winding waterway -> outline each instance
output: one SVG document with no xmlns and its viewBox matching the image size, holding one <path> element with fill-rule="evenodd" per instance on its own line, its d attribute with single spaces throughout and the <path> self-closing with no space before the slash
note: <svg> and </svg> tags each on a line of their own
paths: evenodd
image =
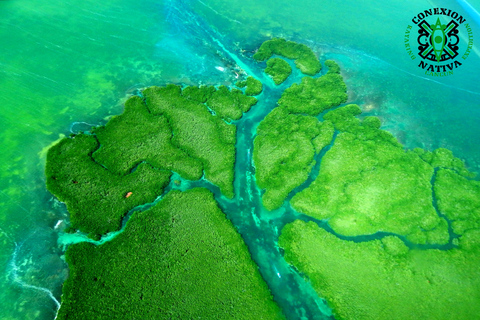
<svg viewBox="0 0 480 320">
<path fill-rule="evenodd" d="M 250 60 L 251 52 L 241 51 L 260 45 L 260 40 L 238 42 L 243 30 L 254 33 L 239 17 L 231 16 L 216 20 L 193 9 L 201 7 L 215 16 L 224 15 L 215 5 L 215 1 L 191 1 L 169 0 L 162 3 L 145 2 L 131 7 L 119 3 L 105 9 L 96 5 L 69 3 L 41 7 L 19 8 L 19 19 L 2 22 L 4 42 L 14 44 L 17 36 L 33 42 L 32 47 L 4 50 L 5 58 L 20 55 L 20 60 L 31 61 L 33 66 L 24 67 L 15 61 L 0 57 L 5 91 L 0 101 L 11 109 L 12 116 L 3 111 L 2 125 L 22 133 L 16 145 L 10 148 L 7 142 L 15 140 L 17 135 L 4 137 L 5 147 L 3 162 L 27 163 L 23 168 L 3 164 L 2 178 L 0 191 L 6 212 L 0 230 L 0 240 L 4 254 L 6 280 L 2 285 L 2 307 L 7 319 L 53 319 L 61 299 L 61 286 L 67 275 L 67 266 L 62 260 L 66 244 L 89 240 L 80 234 L 72 236 L 61 233 L 69 219 L 65 207 L 44 190 L 43 165 L 37 154 L 59 136 L 55 133 L 68 133 L 88 130 L 94 124 L 105 123 L 108 115 L 121 113 L 120 100 L 124 94 L 138 93 L 139 88 L 171 82 L 179 84 L 231 84 L 238 73 L 244 72 L 261 80 L 265 87 L 257 105 L 237 123 L 237 151 L 235 169 L 235 197 L 232 201 L 221 195 L 218 188 L 204 180 L 186 181 L 174 175 L 166 190 L 204 187 L 213 192 L 220 206 L 242 235 L 277 301 L 283 308 L 289 319 L 330 319 L 331 313 L 324 301 L 317 296 L 307 281 L 285 262 L 277 245 L 278 234 L 285 224 L 294 220 L 314 221 L 321 227 L 334 234 L 325 221 L 317 221 L 294 211 L 287 202 L 280 209 L 270 212 L 261 207 L 261 191 L 256 187 L 252 160 L 253 142 L 258 124 L 274 107 L 283 90 L 301 78 L 297 69 L 282 86 L 275 87 L 270 78 L 266 77 L 258 64 Z M 475 171 L 480 167 L 480 156 L 474 142 L 480 138 L 478 123 L 479 109 L 474 107 L 480 94 L 473 84 L 471 74 L 460 80 L 443 82 L 415 74 L 414 70 L 394 61 L 392 51 L 370 51 L 369 35 L 350 46 L 346 46 L 339 30 L 336 34 L 338 41 L 325 41 L 334 37 L 313 38 L 313 34 L 327 34 L 333 30 L 316 29 L 314 25 L 294 31 L 278 28 L 256 36 L 263 39 L 286 34 L 292 39 L 313 45 L 323 61 L 331 57 L 341 63 L 349 92 L 349 102 L 360 103 L 365 115 L 381 116 L 384 128 L 394 133 L 407 148 L 422 147 L 431 150 L 440 146 L 450 148 Z M 328 147 L 318 155 L 316 165 L 306 182 L 291 192 L 287 200 L 314 180 L 321 167 L 321 157 L 328 151 Z M 367 241 L 384 237 L 388 233 L 378 233 L 374 235 L 355 237 L 336 236 L 346 240 Z M 77 11 L 80 23 L 69 25 L 61 14 L 69 17 L 68 4 Z M 124 53 L 118 60 L 96 54 L 96 50 L 105 46 L 112 52 Z M 71 72 L 58 75 L 58 71 L 43 62 L 69 61 L 63 69 Z M 154 203 L 141 206 L 131 211 L 126 217 L 122 226 L 136 210 L 144 210 L 162 200 L 161 195 Z M 63 32 L 59 38 L 47 38 L 60 24 Z M 380 13 L 369 12 L 371 19 L 379 20 L 390 26 Z M 148 10 L 148 14 L 126 24 L 127 18 Z M 238 26 L 238 34 L 226 32 L 228 22 Z M 118 232 L 103 237 L 97 244 L 112 240 Z M 142 25 L 146 20 L 154 20 L 154 28 Z M 89 29 L 90 24 L 103 29 L 104 33 Z M 397 36 L 393 27 L 386 32 L 393 38 Z M 323 4 L 318 4 L 317 12 L 327 12 Z M 479 62 L 470 56 L 471 69 Z M 38 53 L 38 60 L 33 59 L 30 51 Z M 174 185 L 173 180 L 181 180 L 180 186 Z M 293 13 L 289 21 L 300 18 Z M 438 248 L 449 249 L 452 237 L 449 244 Z M 358 5 L 353 1 L 344 7 Z M 37 14 L 43 16 L 41 21 L 35 18 Z M 4 0 L 3 6 L 12 4 Z"/>
<path fill-rule="evenodd" d="M 277 87 L 271 84 L 264 86 L 264 90 L 258 98 L 259 102 L 239 120 L 233 122 L 237 127 L 236 160 L 235 165 L 235 179 L 234 183 L 235 195 L 234 199 L 228 199 L 221 194 L 219 188 L 204 179 L 196 181 L 189 181 L 184 179 L 177 174 L 173 175 L 169 184 L 163 194 L 152 203 L 142 205 L 130 211 L 124 219 L 121 230 L 108 234 L 98 241 L 91 240 L 85 234 L 62 234 L 59 239 L 59 243 L 63 246 L 73 243 L 84 241 L 88 241 L 99 245 L 110 240 L 123 231 L 129 218 L 137 211 L 147 209 L 161 201 L 164 195 L 173 189 L 185 191 L 192 188 L 201 187 L 209 189 L 214 195 L 220 206 L 242 235 L 249 248 L 251 254 L 273 294 L 275 299 L 283 309 L 288 319 L 328 319 L 332 317 L 331 311 L 323 300 L 319 298 L 307 280 L 302 277 L 296 270 L 286 263 L 278 246 L 278 235 L 284 225 L 296 219 L 315 222 L 322 228 L 342 239 L 358 242 L 370 241 L 394 234 L 385 232 L 380 232 L 370 235 L 349 237 L 338 234 L 332 230 L 326 221 L 321 221 L 298 213 L 290 206 L 289 201 L 292 196 L 308 187 L 316 178 L 319 173 L 323 157 L 335 142 L 337 131 L 331 143 L 316 156 L 316 164 L 312 169 L 307 180 L 289 194 L 283 206 L 279 209 L 270 212 L 263 208 L 261 201 L 262 190 L 257 187 L 255 180 L 255 168 L 252 158 L 253 142 L 255 138 L 257 126 L 268 113 L 276 107 L 276 103 L 285 87 L 289 86 L 293 83 L 299 83 L 302 76 L 299 72 L 294 72 L 287 84 Z M 225 50 L 228 55 L 237 63 L 237 67 L 243 70 L 249 75 L 262 79 L 262 70 L 250 60 Z M 426 249 L 436 248 L 446 250 L 453 247 L 452 240 L 454 236 L 449 223 L 450 241 L 445 245 L 420 245 L 412 244 L 402 236 L 399 237 L 411 248 Z M 436 198 L 432 188 L 433 203 L 440 217 L 445 218 L 438 211 L 436 207 Z M 434 182 L 434 175 L 432 179 L 432 187 Z"/>
</svg>

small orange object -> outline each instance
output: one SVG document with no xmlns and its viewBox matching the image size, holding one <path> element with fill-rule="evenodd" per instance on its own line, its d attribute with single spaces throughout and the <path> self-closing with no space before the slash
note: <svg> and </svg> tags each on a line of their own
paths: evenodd
<svg viewBox="0 0 480 320">
<path fill-rule="evenodd" d="M 125 198 L 127 198 L 131 196 L 132 194 L 132 192 L 128 192 L 125 196 Z"/>
</svg>

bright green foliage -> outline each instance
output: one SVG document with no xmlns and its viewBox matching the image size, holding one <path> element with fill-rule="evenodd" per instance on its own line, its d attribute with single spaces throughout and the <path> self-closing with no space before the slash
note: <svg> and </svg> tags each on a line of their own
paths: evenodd
<svg viewBox="0 0 480 320">
<path fill-rule="evenodd" d="M 331 143 L 334 132 L 333 122 L 328 120 L 322 123 L 310 115 L 315 116 L 324 110 L 346 101 L 346 87 L 340 74 L 331 73 L 316 79 L 304 77 L 300 85 L 294 84 L 283 93 L 279 101 L 280 107 L 274 109 L 260 124 L 257 130 L 257 136 L 254 142 L 254 152 L 253 157 L 256 168 L 256 180 L 259 187 L 265 190 L 262 199 L 263 204 L 266 209 L 271 210 L 279 208 L 290 192 L 306 180 L 312 168 L 315 164 L 314 155 L 319 153 L 324 147 Z"/>
<path fill-rule="evenodd" d="M 141 204 L 151 202 L 163 192 L 163 188 L 167 185 L 170 177 L 170 172 L 156 169 L 145 163 L 140 164 L 134 172 L 123 177 L 112 173 L 93 160 L 91 155 L 99 146 L 97 139 L 93 136 L 87 135 L 78 135 L 73 138 L 65 138 L 48 150 L 46 172 L 48 190 L 61 201 L 65 202 L 70 215 L 71 226 L 84 232 L 90 233 L 93 238 L 108 232 L 120 229 L 122 217 L 131 209 Z M 125 196 L 131 192 L 131 196 Z"/>
<path fill-rule="evenodd" d="M 218 207 L 211 193 L 205 189 L 193 189 L 186 192 L 172 191 L 158 204 L 144 212 L 136 212 L 128 222 L 125 231 L 109 242 L 98 246 L 88 243 L 82 243 L 70 246 L 66 254 L 70 269 L 70 275 L 63 287 L 62 303 L 57 319 L 241 319 L 283 319 L 283 315 L 273 299 L 240 235 Z"/>
<path fill-rule="evenodd" d="M 314 117 L 309 116 L 289 114 L 284 108 L 278 107 L 273 110 L 260 124 L 257 130 L 257 136 L 254 141 L 254 148 L 253 157 L 256 169 L 256 180 L 259 187 L 265 190 L 262 200 L 265 209 L 272 210 L 280 207 L 285 199 L 291 191 L 305 181 L 315 163 L 314 156 L 317 149 L 330 143 L 333 135 L 333 128 L 330 123 L 323 124 Z"/>
<path fill-rule="evenodd" d="M 318 59 L 313 52 L 308 46 L 279 38 L 276 38 L 271 40 L 265 41 L 254 55 L 253 58 L 259 61 L 263 61 L 269 59 L 274 54 L 282 56 L 286 58 L 295 60 L 295 65 L 299 68 L 302 73 L 313 76 L 321 70 L 321 65 Z"/>
<path fill-rule="evenodd" d="M 383 130 L 378 130 L 381 125 L 381 121 L 377 117 L 371 116 L 364 117 L 363 121 L 354 116 L 361 114 L 361 109 L 355 104 L 351 104 L 344 106 L 328 112 L 323 117 L 323 119 L 332 121 L 336 130 L 352 133 L 362 140 L 381 141 L 403 148 L 403 147 L 391 133 Z"/>
<path fill-rule="evenodd" d="M 408 234 L 407 239 L 409 241 L 412 243 L 421 244 L 448 244 L 450 236 L 447 231 L 448 227 L 448 223 L 445 219 L 441 219 L 435 227 L 429 230 L 425 229 L 422 227 L 415 229 L 412 233 Z M 436 217 L 431 216 L 429 217 L 424 217 L 422 223 L 420 224 L 430 226 L 438 221 Z"/>
<path fill-rule="evenodd" d="M 355 104 L 349 104 L 349 105 L 342 107 L 336 109 L 328 112 L 322 117 L 326 120 L 330 120 L 334 125 L 335 129 L 342 131 L 352 131 L 352 129 L 357 127 L 360 122 L 360 120 L 354 116 L 361 114 L 361 109 Z M 369 122 L 367 119 L 367 125 Z"/>
<path fill-rule="evenodd" d="M 245 88 L 247 85 L 247 81 L 245 80 L 241 80 L 243 81 L 238 81 L 235 83 L 235 87 L 236 86 L 239 88 Z"/>
<path fill-rule="evenodd" d="M 285 259 L 308 277 L 317 293 L 325 299 L 333 310 L 336 319 L 374 320 L 461 319 L 480 319 L 478 308 L 480 301 L 480 268 L 478 268 L 478 257 L 480 253 L 479 232 L 472 236 L 467 243 L 461 240 L 461 246 L 469 250 L 453 249 L 448 251 L 436 250 L 407 250 L 400 240 L 386 238 L 362 243 L 341 240 L 311 222 L 307 223 L 298 220 L 285 226 L 280 237 L 279 244 L 285 251 Z"/>
<path fill-rule="evenodd" d="M 292 69 L 290 65 L 284 60 L 280 58 L 272 58 L 267 61 L 267 66 L 265 69 L 265 73 L 266 73 L 271 76 L 275 84 L 278 85 L 282 83 L 289 77 L 292 72 Z"/>
<path fill-rule="evenodd" d="M 424 243 L 431 244 L 446 244 L 449 242 L 450 236 L 445 230 L 448 229 L 448 223 L 445 219 L 441 219 L 439 223 L 436 226 L 436 227 L 430 230 L 426 231 L 422 229 L 420 229 L 426 236 L 426 242 Z"/>
<path fill-rule="evenodd" d="M 252 106 L 257 103 L 257 99 L 253 97 L 249 97 L 244 95 L 241 90 L 236 89 L 232 89 L 230 92 L 226 86 L 221 86 L 207 99 L 207 106 L 213 110 L 217 115 L 221 117 L 227 121 L 236 120 L 240 119 L 243 115 L 244 112 L 248 112 Z"/>
<path fill-rule="evenodd" d="M 258 95 L 262 92 L 263 88 L 263 87 L 262 83 L 258 80 L 250 76 L 249 76 L 246 81 L 246 85 L 247 87 L 245 91 L 245 94 L 248 96 L 253 96 Z"/>
<path fill-rule="evenodd" d="M 187 179 L 194 180 L 201 178 L 203 166 L 199 160 L 191 157 L 184 151 L 172 145 L 172 131 L 167 119 L 161 115 L 153 115 L 149 113 L 141 97 L 133 96 L 126 102 L 123 114 L 112 118 L 106 126 L 97 128 L 94 131 L 102 147 L 93 154 L 94 159 L 103 165 L 111 172 L 123 175 L 129 173 L 134 166 L 144 161 L 155 167 L 175 171 Z"/>
<path fill-rule="evenodd" d="M 340 72 L 340 68 L 338 64 L 333 60 L 328 60 L 324 62 L 326 63 L 325 64 L 328 68 L 328 72 L 326 73 L 335 73 L 339 74 Z"/>
<path fill-rule="evenodd" d="M 242 81 L 238 81 L 235 85 L 240 88 L 245 88 L 246 86 L 245 94 L 248 96 L 254 96 L 258 95 L 262 92 L 263 88 L 263 84 L 258 80 L 251 76 L 250 75 L 247 79 Z"/>
<path fill-rule="evenodd" d="M 477 227 L 478 228 L 465 231 L 465 232 L 460 239 L 459 243 L 459 247 L 464 250 L 473 252 L 476 256 L 477 262 L 478 260 L 478 254 L 480 250 L 480 229 L 477 225 Z"/>
<path fill-rule="evenodd" d="M 295 209 L 318 219 L 329 219 L 329 224 L 338 233 L 351 236 L 370 234 L 382 231 L 408 236 L 410 241 L 418 243 L 432 243 L 443 244 L 448 242 L 448 228 L 444 220 L 438 216 L 432 204 L 432 192 L 431 179 L 434 171 L 432 167 L 420 158 L 416 152 L 405 152 L 402 147 L 389 133 L 378 129 L 378 121 L 365 119 L 362 123 L 354 116 L 361 111 L 356 105 L 349 105 L 327 113 L 323 118 L 330 120 L 338 130 L 346 130 L 338 135 L 333 146 L 324 156 L 318 177 L 309 187 L 293 197 L 291 203 Z"/>
<path fill-rule="evenodd" d="M 212 116 L 204 102 L 220 116 L 229 119 L 238 119 L 258 101 L 254 98 L 245 96 L 241 91 L 235 89 L 230 91 L 224 85 L 217 90 L 213 87 L 187 87 L 182 91 L 179 86 L 170 85 L 164 88 L 153 87 L 145 90 L 146 104 L 140 97 L 133 97 L 128 100 L 123 114 L 114 118 L 105 126 L 94 130 L 102 146 L 94 155 L 95 159 L 114 173 L 127 174 L 136 164 L 146 161 L 155 167 L 175 171 L 187 179 L 194 180 L 201 178 L 203 170 L 207 179 L 221 187 L 227 197 L 233 197 L 233 170 L 235 151 L 235 126 L 227 124 L 217 116 Z"/>
<path fill-rule="evenodd" d="M 379 118 L 374 116 L 368 116 L 364 118 L 362 123 L 363 123 L 364 126 L 368 126 L 373 128 L 375 129 L 379 129 L 381 126 L 381 122 Z"/>
<path fill-rule="evenodd" d="M 433 167 L 438 168 L 452 169 L 461 175 L 467 177 L 475 178 L 475 174 L 474 174 L 466 169 L 465 164 L 461 159 L 454 157 L 452 151 L 444 148 L 439 148 L 431 152 L 427 151 L 418 148 L 414 150 L 420 155 L 422 159 L 431 164 Z"/>
<path fill-rule="evenodd" d="M 419 244 L 445 244 L 449 242 L 448 223 L 434 211 L 434 193 L 439 210 L 452 221 L 453 231 L 462 236 L 452 241 L 458 248 L 447 251 L 433 250 L 410 250 L 400 238 L 391 235 L 371 242 L 356 243 L 341 240 L 312 223 L 296 221 L 284 227 L 278 244 L 284 248 L 286 260 L 308 277 L 319 294 L 326 299 L 339 319 L 478 319 L 480 275 L 478 260 L 480 249 L 480 182 L 468 180 L 472 175 L 448 149 L 406 151 L 390 133 L 380 130 L 381 122 L 375 117 L 356 118 L 362 110 L 353 103 L 324 114 L 322 123 L 316 116 L 347 101 L 346 88 L 337 63 L 327 60 L 328 73 L 318 78 L 304 77 L 301 82 L 284 91 L 275 109 L 259 124 L 254 144 L 255 179 L 264 192 L 262 199 L 264 207 L 270 211 L 279 208 L 291 192 L 307 180 L 318 154 L 330 144 L 336 131 L 338 135 L 332 147 L 323 156 L 319 175 L 310 186 L 292 198 L 292 207 L 316 219 L 325 219 L 337 233 L 350 236 L 372 234 L 381 231 L 404 235 L 409 242 Z M 71 273 L 64 287 L 59 319 L 272 319 L 283 318 L 238 233 L 218 207 L 211 193 L 203 188 L 184 192 L 172 191 L 148 211 L 134 213 L 123 233 L 101 246 L 85 243 L 70 246 L 66 254 Z M 133 97 L 127 101 L 124 113 L 86 135 L 63 140 L 49 150 L 46 169 L 48 189 L 66 204 L 71 216 L 71 230 L 79 229 L 95 237 L 120 228 L 122 217 L 133 207 L 153 201 L 164 190 L 174 170 L 187 179 L 196 180 L 202 177 L 219 186 L 225 196 L 233 198 L 236 127 L 226 122 L 240 119 L 257 101 L 253 96 L 262 93 L 262 84 L 252 76 L 235 84 L 246 91 L 224 87 L 152 87 L 143 91 L 144 98 Z M 253 58 L 268 61 L 265 71 L 279 85 L 293 72 L 286 61 L 273 55 L 294 59 L 297 67 L 305 74 L 317 74 L 322 65 L 307 46 L 280 39 L 264 42 Z"/>
<path fill-rule="evenodd" d="M 473 228 L 480 228 L 480 182 L 466 179 L 458 174 L 454 171 L 449 169 L 440 169 L 437 173 L 435 181 L 434 188 L 437 199 L 437 204 L 440 211 L 453 221 L 452 225 L 454 233 L 462 234 L 467 230 Z"/>
<path fill-rule="evenodd" d="M 189 87 L 185 87 L 182 91 L 182 96 L 190 100 L 197 101 L 195 102 L 205 103 L 211 96 L 216 90 L 215 87 L 211 86 L 202 86 L 198 87 L 192 86 L 187 86 Z"/>
<path fill-rule="evenodd" d="M 409 250 L 408 248 L 402 240 L 395 236 L 386 236 L 388 237 L 384 237 L 381 241 L 383 246 L 384 251 L 393 256 L 401 256 L 407 254 Z"/>
<path fill-rule="evenodd" d="M 332 142 L 332 140 L 334 133 L 334 127 L 331 121 L 327 120 L 321 123 L 320 132 L 314 139 L 313 137 L 312 143 L 315 149 L 316 154 L 320 153 L 321 150 Z"/>
<path fill-rule="evenodd" d="M 150 87 L 143 91 L 146 101 L 147 107 L 152 114 L 165 116 L 171 126 L 173 133 L 172 143 L 185 151 L 192 157 L 200 160 L 203 165 L 206 179 L 219 186 L 225 196 L 233 198 L 233 186 L 235 153 L 236 127 L 225 123 L 220 117 L 212 115 L 204 105 L 193 100 L 186 99 L 182 96 L 180 87 L 173 85 L 169 85 L 165 87 Z"/>
<path fill-rule="evenodd" d="M 346 90 L 346 86 L 341 75 L 334 73 L 328 73 L 318 78 L 304 77 L 300 84 L 294 84 L 289 88 L 284 91 L 278 102 L 280 106 L 284 107 L 291 113 L 300 113 L 315 116 L 327 109 L 345 102 L 347 98 Z"/>
</svg>

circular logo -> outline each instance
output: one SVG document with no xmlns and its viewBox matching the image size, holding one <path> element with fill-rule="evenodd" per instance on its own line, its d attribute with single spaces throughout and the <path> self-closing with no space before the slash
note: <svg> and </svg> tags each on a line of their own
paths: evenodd
<svg viewBox="0 0 480 320">
<path fill-rule="evenodd" d="M 407 26 L 404 42 L 406 50 L 412 60 L 420 59 L 418 67 L 425 71 L 426 75 L 438 77 L 452 75 L 454 74 L 454 70 L 461 66 L 464 60 L 466 60 L 473 49 L 473 34 L 472 29 L 464 17 L 456 12 L 446 8 L 432 8 L 419 13 L 412 18 L 412 23 Z"/>
</svg>

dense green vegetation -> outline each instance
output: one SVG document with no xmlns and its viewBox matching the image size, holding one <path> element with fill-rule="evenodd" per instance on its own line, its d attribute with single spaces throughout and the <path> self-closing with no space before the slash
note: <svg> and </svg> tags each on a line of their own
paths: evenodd
<svg viewBox="0 0 480 320">
<path fill-rule="evenodd" d="M 437 173 L 434 188 L 437 198 L 438 209 L 449 218 L 452 222 L 453 231 L 457 234 L 462 235 L 468 230 L 473 229 L 480 229 L 480 182 L 473 180 L 469 180 L 461 176 L 453 170 L 449 169 L 440 169 Z"/>
<path fill-rule="evenodd" d="M 258 80 L 251 76 L 249 76 L 246 80 L 237 82 L 236 85 L 237 87 L 242 88 L 246 87 L 245 94 L 248 96 L 254 96 L 258 95 L 262 92 L 263 88 L 263 87 L 262 83 Z"/>
<path fill-rule="evenodd" d="M 304 77 L 300 84 L 294 84 L 289 88 L 284 91 L 278 103 L 279 105 L 284 107 L 291 113 L 300 113 L 315 116 L 324 111 L 345 102 L 347 98 L 346 90 L 346 86 L 341 75 L 336 73 L 328 73 L 318 78 Z"/>
<path fill-rule="evenodd" d="M 211 193 L 205 189 L 193 189 L 187 192 L 171 191 L 157 205 L 143 212 L 136 212 L 128 222 L 125 230 L 111 241 L 98 246 L 88 243 L 72 244 L 67 251 L 67 261 L 71 267 L 69 277 L 64 285 L 62 303 L 57 319 L 246 319 L 283 319 L 283 315 L 273 299 L 241 237 L 217 205 Z"/>
<path fill-rule="evenodd" d="M 339 74 L 340 72 L 340 68 L 338 64 L 333 60 L 327 60 L 324 62 L 327 67 L 328 67 L 328 72 L 326 73 L 334 73 Z"/>
<path fill-rule="evenodd" d="M 278 85 L 282 83 L 289 77 L 292 72 L 292 69 L 290 65 L 284 60 L 280 58 L 272 58 L 267 61 L 267 66 L 264 71 L 265 71 L 265 73 L 272 77 L 273 80 L 276 85 Z"/>
<path fill-rule="evenodd" d="M 322 229 L 312 222 L 306 223 L 298 220 L 285 226 L 282 231 L 279 242 L 280 246 L 285 250 L 285 259 L 307 277 L 320 296 L 325 298 L 334 312 L 336 319 L 377 320 L 391 319 L 406 320 L 429 319 L 480 319 L 478 308 L 480 297 L 480 270 L 478 266 L 478 257 L 480 253 L 480 232 L 460 237 L 459 248 L 446 251 L 438 250 L 409 250 L 400 239 L 391 235 L 380 240 L 358 243 L 342 240 Z"/>
<path fill-rule="evenodd" d="M 262 202 L 267 211 L 281 207 L 288 195 L 306 181 L 317 161 L 321 160 L 320 171 L 314 182 L 291 199 L 293 209 L 314 218 L 324 220 L 340 235 L 355 236 L 387 232 L 399 235 L 366 242 L 342 241 L 312 222 L 293 221 L 283 228 L 279 242 L 285 253 L 285 259 L 309 279 L 319 295 L 327 300 L 337 319 L 477 319 L 480 287 L 478 260 L 480 252 L 480 184 L 452 152 L 442 148 L 430 152 L 418 148 L 408 151 L 389 133 L 381 129 L 381 119 L 371 116 L 360 119 L 361 108 L 353 103 L 322 113 L 347 101 L 346 87 L 336 62 L 327 59 L 328 73 L 318 78 L 306 77 L 283 92 L 277 106 L 258 124 L 253 151 L 256 184 L 263 190 Z M 185 192 L 171 191 L 157 204 L 146 211 L 134 213 L 121 234 L 101 245 L 85 243 L 70 245 L 66 255 L 71 273 L 64 287 L 58 319 L 278 319 L 283 318 L 240 235 L 221 210 L 209 190 L 196 188 Z M 132 208 L 152 201 L 164 191 L 173 171 L 190 180 L 205 178 L 219 187 L 223 195 L 233 198 L 236 126 L 230 122 L 240 119 L 256 103 L 263 86 L 256 78 L 250 77 L 235 84 L 244 91 L 223 86 L 151 87 L 126 102 L 124 112 L 90 133 L 63 139 L 47 152 L 47 188 L 66 204 L 71 216 L 71 229 L 87 232 L 94 238 L 120 228 L 122 217 Z M 307 46 L 282 39 L 265 41 L 253 58 L 268 61 L 265 71 L 280 85 L 293 71 L 286 61 L 273 55 L 294 59 L 297 66 L 305 74 L 317 74 L 322 65 Z M 456 234 L 451 251 L 410 249 L 404 244 L 449 244 L 448 222 L 448 218 Z M 174 180 L 176 187 L 185 184 L 180 180 Z"/>
<path fill-rule="evenodd" d="M 280 207 L 289 193 L 307 179 L 310 172 L 315 163 L 314 156 L 325 146 L 330 143 L 333 136 L 333 127 L 329 121 L 321 123 L 316 117 L 290 114 L 283 108 L 279 107 L 273 110 L 260 124 L 257 130 L 257 136 L 254 141 L 253 159 L 256 167 L 256 180 L 259 187 L 265 190 L 262 200 L 263 204 L 269 211 Z"/>
<path fill-rule="evenodd" d="M 318 59 L 313 52 L 308 46 L 279 38 L 275 38 L 264 42 L 252 57 L 258 61 L 263 61 L 268 59 L 273 55 L 279 55 L 289 59 L 295 59 L 295 65 L 299 68 L 302 73 L 313 76 L 321 70 L 321 65 Z"/>
<path fill-rule="evenodd" d="M 155 167 L 175 171 L 187 179 L 194 180 L 201 178 L 203 167 L 199 160 L 189 156 L 186 152 L 172 144 L 172 130 L 166 117 L 149 113 L 141 97 L 134 96 L 127 100 L 123 114 L 112 118 L 106 125 L 93 130 L 101 144 L 101 148 L 93 154 L 95 160 L 103 165 L 110 171 L 117 174 L 127 174 L 136 165 L 144 161 Z"/>
<path fill-rule="evenodd" d="M 254 147 L 253 158 L 256 169 L 256 184 L 265 191 L 262 197 L 262 203 L 266 209 L 273 210 L 280 207 L 289 193 L 304 182 L 308 177 L 315 163 L 314 156 L 331 143 L 334 133 L 334 123 L 328 119 L 322 123 L 315 117 L 322 111 L 346 100 L 346 88 L 341 76 L 335 73 L 327 74 L 315 79 L 308 77 L 304 77 L 300 85 L 295 84 L 285 90 L 279 102 L 279 106 L 270 112 L 260 124 L 257 130 L 257 135 L 254 141 Z M 316 90 L 327 90 L 332 89 L 340 99 L 331 99 L 327 101 L 325 97 L 330 97 L 327 91 L 321 94 Z M 307 101 L 313 95 L 319 98 L 311 104 L 306 106 L 302 101 Z M 331 78 L 332 76 L 338 77 L 334 88 L 330 80 L 321 80 L 325 77 Z M 332 60 L 329 67 L 339 67 Z"/>
<path fill-rule="evenodd" d="M 48 150 L 46 167 L 47 189 L 61 201 L 65 202 L 70 215 L 71 227 L 89 233 L 93 237 L 98 237 L 108 232 L 118 230 L 121 225 L 121 219 L 128 211 L 136 206 L 152 201 L 163 192 L 163 188 L 168 184 L 171 173 L 167 171 L 155 169 L 145 163 L 140 164 L 134 172 L 123 176 L 112 173 L 93 160 L 91 154 L 100 146 L 95 136 L 81 134 L 71 138 L 65 138 Z M 131 191 L 131 195 L 127 196 Z"/>
<path fill-rule="evenodd" d="M 207 106 L 212 110 L 219 116 L 227 121 L 236 120 L 240 119 L 244 113 L 249 111 L 251 107 L 257 103 L 257 99 L 253 97 L 246 96 L 240 90 L 236 89 L 229 90 L 226 86 L 220 86 L 216 91 L 211 94 L 207 101 Z M 247 82 L 247 87 L 246 91 L 248 91 L 248 79 Z"/>
<path fill-rule="evenodd" d="M 211 86 L 198 86 L 200 87 L 192 86 L 187 86 L 189 87 L 185 87 L 182 91 L 182 96 L 190 100 L 197 101 L 195 102 L 205 103 L 211 96 L 216 90 L 215 87 Z"/>
<path fill-rule="evenodd" d="M 329 219 L 330 226 L 338 233 L 351 236 L 369 234 L 384 231 L 407 236 L 410 241 L 417 243 L 427 243 L 446 244 L 449 239 L 447 222 L 438 216 L 433 205 L 431 180 L 435 169 L 414 151 L 405 151 L 391 134 L 379 129 L 379 120 L 369 116 L 362 121 L 355 117 L 361 112 L 357 105 L 348 105 L 329 112 L 323 118 L 331 121 L 337 130 L 342 131 L 337 137 L 333 146 L 322 159 L 322 165 L 317 179 L 307 188 L 293 197 L 292 206 L 299 211 L 319 219 Z"/>
<path fill-rule="evenodd" d="M 162 115 L 167 118 L 173 133 L 172 144 L 187 152 L 189 156 L 200 160 L 203 165 L 206 179 L 219 186 L 223 193 L 228 197 L 233 197 L 233 186 L 235 154 L 236 127 L 225 123 L 220 117 L 212 115 L 202 103 L 197 102 L 198 98 L 194 99 L 188 99 L 183 96 L 181 88 L 174 85 L 169 85 L 165 87 L 153 87 L 147 88 L 143 92 L 148 110 L 155 115 Z M 227 92 L 224 96 L 234 96 L 241 93 L 235 93 Z M 192 96 L 195 92 L 189 91 L 186 96 Z M 203 92 L 199 90 L 195 94 L 202 96 Z M 207 103 L 213 96 L 215 92 L 207 99 Z M 242 107 L 246 109 L 246 105 Z"/>
<path fill-rule="evenodd" d="M 444 148 L 438 148 L 432 152 L 428 151 L 418 148 L 413 150 L 418 153 L 422 159 L 430 164 L 435 168 L 451 169 L 462 176 L 470 178 L 473 178 L 477 175 L 467 169 L 464 163 L 461 159 L 454 157 L 452 151 Z"/>
<path fill-rule="evenodd" d="M 312 139 L 312 143 L 315 149 L 316 154 L 320 153 L 327 145 L 331 144 L 333 136 L 334 136 L 334 127 L 331 121 L 327 120 L 324 120 L 320 125 L 320 129 L 318 135 L 317 135 Z"/>
<path fill-rule="evenodd" d="M 247 96 L 237 89 L 230 90 L 224 86 L 220 86 L 217 91 L 214 87 L 187 87 L 183 89 L 173 84 L 163 88 L 155 87 L 144 90 L 145 101 L 138 97 L 132 97 L 126 103 L 124 113 L 111 119 L 106 126 L 97 128 L 92 132 L 97 135 L 102 147 L 94 155 L 94 159 L 116 174 L 126 174 L 136 165 L 144 161 L 155 167 L 175 171 L 187 179 L 194 180 L 201 178 L 204 169 L 206 179 L 219 186 L 227 197 L 233 197 L 233 170 L 235 151 L 236 127 L 223 121 L 237 120 L 257 102 L 256 98 Z M 248 78 L 246 85 L 258 90 L 257 80 Z M 212 115 L 209 109 L 216 114 Z"/>
<path fill-rule="evenodd" d="M 162 193 L 163 187 L 168 183 L 172 170 L 187 179 L 194 180 L 200 179 L 204 172 L 206 178 L 219 186 L 226 196 L 233 197 L 233 169 L 235 157 L 236 126 L 225 123 L 220 117 L 212 115 L 204 103 L 214 110 L 220 113 L 225 110 L 225 118 L 232 109 L 239 111 L 236 120 L 256 102 L 255 98 L 246 96 L 239 90 L 235 89 L 231 91 L 222 86 L 217 90 L 213 87 L 186 87 L 183 91 L 177 86 L 171 85 L 164 88 L 149 88 L 144 91 L 145 101 L 136 95 L 127 100 L 124 111 L 121 115 L 113 117 L 105 126 L 94 128 L 91 136 L 81 135 L 72 138 L 67 138 L 49 150 L 47 161 L 47 188 L 62 201 L 66 202 L 72 221 L 71 227 L 89 233 L 94 237 L 119 229 L 122 217 L 133 207 L 152 201 Z"/>
</svg>

